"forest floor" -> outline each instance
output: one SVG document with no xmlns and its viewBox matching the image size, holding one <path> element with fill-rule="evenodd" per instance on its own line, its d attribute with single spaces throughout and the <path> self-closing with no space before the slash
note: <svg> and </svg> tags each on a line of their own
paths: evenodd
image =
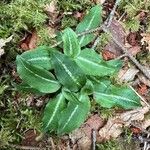
<svg viewBox="0 0 150 150">
<path fill-rule="evenodd" d="M 117 1 L 118 3 L 114 0 L 72 0 L 43 0 L 39 1 L 33 0 L 1 0 L 0 3 L 0 149 L 47 149 L 58 150 L 81 149 L 85 150 L 90 149 L 95 150 L 146 150 L 150 149 L 149 126 L 150 128 L 150 115 L 149 111 L 150 107 L 150 0 L 125 0 Z M 103 23 L 108 19 L 110 32 L 120 45 L 113 41 L 105 30 L 100 30 L 97 40 L 92 42 L 89 46 L 94 46 L 95 50 L 102 55 L 104 60 L 121 59 L 124 63 L 117 76 L 116 79 L 119 83 L 129 84 L 140 98 L 143 105 L 141 108 L 132 110 L 124 111 L 123 109 L 113 108 L 109 109 L 95 106 L 94 103 L 88 118 L 84 124 L 78 129 L 67 135 L 59 137 L 54 134 L 47 134 L 38 141 L 42 124 L 41 121 L 42 113 L 49 96 L 40 96 L 15 90 L 15 87 L 19 80 L 19 77 L 16 71 L 16 56 L 26 51 L 29 51 L 41 45 L 50 45 L 55 44 L 55 39 L 58 31 L 62 31 L 67 27 L 75 28 L 89 10 L 91 8 L 97 4 L 101 4 L 103 9 L 102 11 Z M 117 121 L 117 115 L 122 116 L 122 120 Z M 102 131 L 103 128 L 103 138 L 99 137 L 99 135 Z M 128 122 L 124 120 L 123 116 L 128 117 Z M 124 53 L 126 49 L 128 52 Z"/>
</svg>

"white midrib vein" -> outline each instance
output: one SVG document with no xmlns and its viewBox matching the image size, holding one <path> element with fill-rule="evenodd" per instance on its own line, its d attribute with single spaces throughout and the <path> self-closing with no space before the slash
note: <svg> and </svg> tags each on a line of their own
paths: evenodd
<svg viewBox="0 0 150 150">
<path fill-rule="evenodd" d="M 100 65 L 100 64 L 89 60 L 79 56 L 77 59 L 87 62 L 90 64 L 92 64 L 98 67 L 109 69 L 111 69 L 111 68 L 103 66 L 104 65 Z"/>
<path fill-rule="evenodd" d="M 51 82 L 56 84 L 58 83 L 53 80 L 50 80 L 46 78 L 39 76 L 41 75 L 36 74 L 25 66 L 22 60 L 21 59 L 23 58 L 20 59 L 22 64 L 25 69 L 35 76 L 40 78 L 46 81 Z"/>
<path fill-rule="evenodd" d="M 61 95 L 57 101 L 57 103 L 52 115 L 48 123 L 47 122 L 47 126 L 44 128 L 48 128 L 49 126 L 56 114 L 58 109 L 63 97 L 63 95 Z"/>
<path fill-rule="evenodd" d="M 80 86 L 80 83 L 78 82 L 77 81 L 72 74 L 67 68 L 66 66 L 60 59 L 56 57 L 56 58 L 59 62 L 61 66 L 62 65 L 65 70 L 70 77 L 76 84 Z"/>
<path fill-rule="evenodd" d="M 50 60 L 50 58 L 48 57 L 38 57 L 34 58 L 28 59 L 29 62 L 40 60 Z"/>
<path fill-rule="evenodd" d="M 85 31 L 89 30 L 90 27 L 95 17 L 95 15 L 93 15 L 92 19 L 90 21 L 88 26 Z M 85 37 L 85 35 L 83 36 L 82 37 L 80 40 L 79 44 L 81 45 Z"/>
<path fill-rule="evenodd" d="M 67 121 L 62 128 L 62 130 L 65 128 L 72 118 L 76 112 L 79 106 L 78 104 L 74 109 Z M 80 102 L 82 98 L 82 94 L 79 99 Z"/>
<path fill-rule="evenodd" d="M 62 130 L 65 128 L 72 118 L 76 112 L 79 106 L 78 104 L 74 109 L 73 111 L 69 117 L 67 121 L 62 128 Z"/>
<path fill-rule="evenodd" d="M 95 93 L 102 96 L 115 98 L 118 99 L 120 99 L 128 101 L 139 104 L 137 102 L 124 97 L 115 95 L 107 94 L 97 92 L 93 92 Z"/>
<path fill-rule="evenodd" d="M 68 33 L 70 32 L 67 32 L 68 35 L 66 36 L 68 36 L 69 44 L 70 55 L 72 56 L 73 52 L 72 45 L 71 41 L 70 36 Z"/>
</svg>

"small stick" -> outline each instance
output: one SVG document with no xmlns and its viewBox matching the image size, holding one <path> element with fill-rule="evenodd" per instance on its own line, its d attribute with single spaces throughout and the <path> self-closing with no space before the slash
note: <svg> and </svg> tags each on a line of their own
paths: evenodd
<svg viewBox="0 0 150 150">
<path fill-rule="evenodd" d="M 121 55 L 116 58 L 115 59 L 115 60 L 119 60 L 127 56 L 127 54 L 123 54 Z"/>
<path fill-rule="evenodd" d="M 116 0 L 116 1 L 112 10 L 107 20 L 107 27 L 109 27 L 112 21 L 117 7 L 121 0 Z"/>
<path fill-rule="evenodd" d="M 56 148 L 52 137 L 50 137 L 51 146 L 53 150 L 56 150 Z"/>
<path fill-rule="evenodd" d="M 95 150 L 96 148 L 96 132 L 93 128 L 92 130 L 92 150 Z"/>
<path fill-rule="evenodd" d="M 137 92 L 136 91 L 132 86 L 128 86 L 137 94 L 137 97 L 138 95 L 140 99 L 150 108 L 150 106 L 141 95 Z"/>
<path fill-rule="evenodd" d="M 144 141 L 144 148 L 142 149 L 147 150 L 148 145 L 147 141 Z M 149 138 L 149 134 L 147 134 L 147 140 Z"/>
</svg>

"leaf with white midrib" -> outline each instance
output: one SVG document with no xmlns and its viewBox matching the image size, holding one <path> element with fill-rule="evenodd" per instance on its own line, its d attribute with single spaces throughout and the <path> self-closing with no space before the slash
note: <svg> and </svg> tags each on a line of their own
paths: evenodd
<svg viewBox="0 0 150 150">
<path fill-rule="evenodd" d="M 94 94 L 97 94 L 105 97 L 117 99 L 115 100 L 122 100 L 126 102 L 128 102 L 131 103 L 129 102 L 134 103 L 138 105 L 139 103 L 131 99 L 124 97 L 116 95 L 111 94 L 107 94 L 98 92 L 94 92 Z"/>
<path fill-rule="evenodd" d="M 103 107 L 109 108 L 117 106 L 121 107 L 125 109 L 129 109 L 136 108 L 141 106 L 139 97 L 129 88 L 124 86 L 120 87 L 121 86 L 115 86 L 108 83 L 104 84 L 100 83 L 95 85 L 94 97 L 95 101 Z"/>
<path fill-rule="evenodd" d="M 102 17 L 101 13 L 102 11 L 102 7 L 99 5 L 96 6 L 92 8 L 91 9 L 88 14 L 84 17 L 83 21 L 80 22 L 77 27 L 76 30 L 77 33 L 80 33 L 85 31 L 86 32 L 87 30 L 94 29 L 99 26 L 100 26 L 100 25 L 102 21 Z M 81 36 L 80 38 L 79 36 L 79 42 L 81 46 L 82 47 L 86 45 L 92 41 L 94 39 L 95 35 L 92 33 L 90 34 Z"/>
<path fill-rule="evenodd" d="M 22 54 L 21 53 L 21 57 L 25 59 L 27 61 L 33 65 L 36 65 L 34 66 L 45 68 L 47 70 L 48 70 L 52 69 L 51 58 L 49 53 L 53 50 L 55 50 L 46 46 L 41 46 L 37 48 L 36 49 L 25 52 Z"/>
<path fill-rule="evenodd" d="M 60 87 L 59 83 L 57 82 L 52 74 L 44 69 L 42 69 L 42 68 L 31 65 L 30 63 L 25 61 L 21 56 L 17 56 L 17 71 L 22 79 L 29 85 L 34 88 L 43 93 L 52 93 L 58 90 Z"/>
<path fill-rule="evenodd" d="M 81 51 L 78 39 L 76 33 L 70 28 L 66 28 L 68 29 L 65 29 L 62 37 L 63 43 L 63 48 L 64 54 L 65 54 L 73 58 L 74 58 L 79 55 L 80 51 Z"/>
<path fill-rule="evenodd" d="M 83 123 L 87 116 L 90 110 L 90 104 L 89 97 L 86 95 L 80 95 L 78 100 L 82 102 L 79 104 L 71 102 L 68 103 L 68 107 L 61 112 L 59 123 L 58 129 L 57 133 L 60 134 L 68 133 L 77 128 Z"/>
<path fill-rule="evenodd" d="M 80 88 L 85 84 L 86 80 L 85 74 L 83 72 L 78 66 L 74 60 L 69 57 L 65 55 L 60 53 L 61 52 L 54 52 L 52 60 L 53 63 L 56 76 L 60 83 L 64 85 L 64 87 L 68 88 L 70 90 L 75 92 L 79 90 L 79 88 Z"/>
<path fill-rule="evenodd" d="M 98 76 L 104 76 L 114 74 L 114 73 L 116 69 L 113 67 L 107 64 L 107 62 L 104 62 L 101 58 L 96 52 L 91 49 L 87 49 L 87 48 L 83 50 L 82 50 L 80 54 L 75 60 L 79 67 L 83 70 L 85 74 L 89 75 Z"/>
<path fill-rule="evenodd" d="M 64 108 L 66 104 L 65 102 L 65 98 L 64 98 L 63 94 L 61 94 L 57 95 L 53 100 L 51 100 L 48 102 L 44 111 L 43 122 L 43 128 L 44 132 L 47 132 L 49 129 L 49 131 L 53 131 L 57 129 L 58 126 L 59 114 Z"/>
</svg>

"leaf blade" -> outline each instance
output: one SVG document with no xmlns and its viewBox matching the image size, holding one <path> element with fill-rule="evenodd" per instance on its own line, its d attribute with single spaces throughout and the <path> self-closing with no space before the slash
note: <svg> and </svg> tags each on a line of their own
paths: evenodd
<svg viewBox="0 0 150 150">
<path fill-rule="evenodd" d="M 83 50 L 82 50 L 80 54 L 75 60 L 79 67 L 83 70 L 86 75 L 101 76 L 111 75 L 115 73 L 116 70 L 117 69 L 112 66 L 107 64 L 108 63 L 101 60 L 99 55 L 93 50 L 91 49 L 87 49 L 87 48 Z"/>
<path fill-rule="evenodd" d="M 64 30 L 64 33 L 62 37 L 63 42 L 64 54 L 65 54 L 73 58 L 79 55 L 81 50 L 80 48 L 79 41 L 78 41 L 76 33 L 70 28 L 68 28 Z"/>
<path fill-rule="evenodd" d="M 53 50 L 52 48 L 45 46 L 41 46 L 37 48 L 36 49 L 25 52 L 22 54 L 21 53 L 22 58 L 23 58 L 27 61 L 33 65 L 36 65 L 34 66 L 45 68 L 47 70 L 48 70 L 52 69 L 51 58 L 49 54 L 49 51 Z"/>
<path fill-rule="evenodd" d="M 42 119 L 43 125 L 43 130 L 44 132 L 51 131 L 49 132 L 54 131 L 56 130 L 58 126 L 58 122 L 59 118 L 58 117 L 59 113 L 64 109 L 65 105 L 66 105 L 64 96 L 61 94 L 58 95 L 47 103 L 47 104 L 44 111 L 44 115 Z"/>
<path fill-rule="evenodd" d="M 94 6 L 96 7 L 91 8 L 91 9 L 87 15 L 86 15 L 81 23 L 79 23 L 76 29 L 76 33 L 80 33 L 88 30 L 93 29 L 99 26 L 100 26 L 100 25 L 102 21 L 101 13 L 102 11 L 102 7 L 99 5 Z M 95 35 L 94 34 L 90 34 L 88 35 L 84 35 L 80 37 L 79 38 L 79 42 L 81 46 L 82 47 L 86 45 L 92 41 L 95 37 Z"/>
<path fill-rule="evenodd" d="M 63 54 L 62 54 L 59 52 L 55 52 L 53 55 L 53 63 L 56 76 L 59 81 L 62 85 L 68 89 L 70 89 L 70 90 L 75 92 L 79 90 L 85 83 L 86 81 L 86 77 L 82 70 L 78 67 L 74 60 L 73 60 L 67 56 Z"/>
<path fill-rule="evenodd" d="M 63 110 L 60 116 L 58 131 L 57 130 L 58 134 L 61 134 L 68 133 L 77 128 L 83 123 L 87 116 L 89 111 L 90 111 L 90 104 L 89 97 L 86 95 L 80 95 L 79 100 L 83 103 L 79 104 L 71 103 L 71 102 L 69 103 L 67 108 Z"/>
<path fill-rule="evenodd" d="M 138 96 L 129 88 L 125 86 L 114 86 L 109 84 L 109 87 L 106 87 L 105 89 L 101 87 L 101 84 L 99 88 L 95 88 L 94 95 L 94 97 L 95 101 L 103 107 L 109 108 L 117 106 L 121 107 L 125 109 L 131 109 L 136 108 L 141 106 L 140 100 Z"/>
<path fill-rule="evenodd" d="M 52 93 L 57 91 L 60 87 L 59 83 L 55 80 L 54 76 L 49 72 L 41 68 L 36 67 L 25 61 L 21 56 L 17 56 L 17 71 L 20 76 L 22 79 L 23 80 L 29 85 L 34 88 L 43 93 Z"/>
</svg>

